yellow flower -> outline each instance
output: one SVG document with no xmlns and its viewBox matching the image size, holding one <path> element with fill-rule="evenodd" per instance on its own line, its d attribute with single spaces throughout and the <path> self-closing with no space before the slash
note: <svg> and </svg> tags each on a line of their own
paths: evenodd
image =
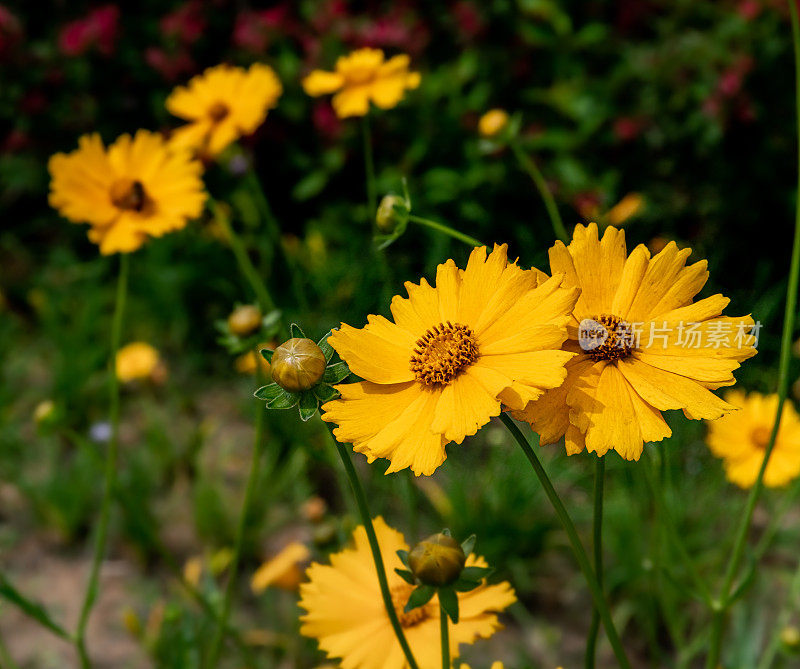
<svg viewBox="0 0 800 669">
<path fill-rule="evenodd" d="M 240 137 L 251 134 L 263 123 L 269 110 L 275 107 L 282 92 L 282 86 L 274 71 L 267 64 L 255 63 L 248 70 L 223 64 L 215 66 L 192 78 L 187 85 L 175 88 L 166 100 L 166 108 L 171 114 L 190 122 L 174 131 L 170 141 L 172 146 L 193 149 L 204 155 L 215 156 Z"/>
<path fill-rule="evenodd" d="M 693 299 L 708 279 L 707 262 L 701 261 L 685 267 L 690 249 L 679 250 L 672 241 L 655 257 L 641 244 L 627 257 L 624 232 L 609 226 L 600 242 L 596 224 L 578 225 L 569 247 L 558 241 L 550 250 L 551 271 L 566 274 L 565 284 L 583 289 L 568 327 L 569 337 L 563 348 L 579 354 L 567 363 L 568 375 L 563 385 L 514 415 L 529 422 L 545 444 L 554 443 L 565 435 L 568 455 L 587 449 L 601 455 L 614 448 L 624 459 L 639 460 L 645 442 L 659 441 L 672 434 L 660 411 L 680 408 L 689 419 L 714 419 L 737 408 L 712 394 L 711 390 L 735 384 L 732 372 L 755 353 L 751 316 L 737 318 L 720 316 L 730 300 L 718 294 L 693 303 Z"/>
<path fill-rule="evenodd" d="M 125 253 L 137 250 L 149 236 L 156 237 L 185 227 L 187 220 L 200 216 L 206 198 L 201 177 L 202 165 L 185 153 L 169 151 L 161 135 L 139 129 L 134 138 L 124 134 L 106 149 L 98 134 L 86 135 L 79 139 L 79 149 L 68 154 L 59 153 L 51 157 L 48 167 L 52 178 L 49 203 L 73 223 L 90 223 L 89 239 L 100 245 L 101 254 Z"/>
<path fill-rule="evenodd" d="M 731 391 L 726 396 L 726 400 L 742 410 L 709 423 L 707 443 L 712 453 L 723 460 L 727 477 L 730 481 L 743 488 L 750 488 L 755 482 L 763 460 L 764 454 L 771 432 L 777 410 L 778 398 L 776 394 L 764 395 L 754 392 L 747 395 L 741 391 Z M 771 487 L 784 486 L 800 474 L 800 418 L 788 400 L 783 408 L 781 421 L 775 444 L 764 477 L 765 485 Z"/>
<path fill-rule="evenodd" d="M 394 108 L 403 98 L 406 90 L 418 88 L 421 76 L 416 72 L 409 72 L 410 57 L 404 53 L 386 60 L 383 51 L 378 49 L 364 48 L 338 58 L 335 72 L 313 70 L 302 82 L 305 93 L 314 97 L 334 93 L 332 103 L 338 117 L 364 116 L 368 113 L 370 101 L 382 109 Z"/>
<path fill-rule="evenodd" d="M 203 572 L 204 566 L 202 557 L 195 556 L 188 559 L 184 565 L 183 572 L 184 579 L 193 586 L 197 587 Z"/>
<path fill-rule="evenodd" d="M 237 372 L 241 374 L 255 374 L 260 368 L 260 373 L 265 377 L 269 378 L 271 369 L 270 363 L 259 353 L 252 350 L 238 356 L 234 361 L 234 367 Z M 275 342 L 263 342 L 258 345 L 259 349 L 265 348 L 274 349 L 276 345 Z"/>
<path fill-rule="evenodd" d="M 480 117 L 478 124 L 478 129 L 480 134 L 485 137 L 492 137 L 498 134 L 507 126 L 509 119 L 508 113 L 502 109 L 492 109 Z"/>
<path fill-rule="evenodd" d="M 629 193 L 623 197 L 620 201 L 609 210 L 606 215 L 606 220 L 610 225 L 618 226 L 623 224 L 641 212 L 645 205 L 644 197 L 638 193 Z"/>
<path fill-rule="evenodd" d="M 451 259 L 438 267 L 435 288 L 422 279 L 420 284 L 405 283 L 410 298 L 395 296 L 390 306 L 395 322 L 371 314 L 365 327 L 359 330 L 344 324 L 327 339 L 352 371 L 365 381 L 336 386 L 342 397 L 324 405 L 323 420 L 339 423 L 334 432 L 339 440 L 354 443 L 354 450 L 365 454 L 370 462 L 379 457 L 392 460 L 387 474 L 410 466 L 416 475 L 430 475 L 446 458 L 445 445 L 452 440 L 460 444 L 501 411 L 501 403 L 520 410 L 547 389 L 559 386 L 565 377 L 564 363 L 575 355 L 559 349 L 567 337 L 565 327 L 578 294 L 576 289 L 561 289 L 562 276 L 537 282 L 543 275 L 508 262 L 506 245 L 496 246 L 487 258 L 485 247 L 473 249 L 466 270 L 460 270 Z"/>
<path fill-rule="evenodd" d="M 317 639 L 329 658 L 341 658 L 342 669 L 401 669 L 407 665 L 384 608 L 375 568 L 363 525 L 353 533 L 354 547 L 331 555 L 331 565 L 313 563 L 307 571 L 309 581 L 301 585 L 299 606 L 308 612 L 301 617 L 301 634 Z M 409 549 L 401 533 L 391 528 L 379 516 L 374 523 L 396 611 L 411 649 L 421 669 L 433 669 L 441 666 L 438 600 L 436 596 L 426 605 L 406 613 L 403 609 L 413 588 L 394 572 L 394 568 L 404 568 L 395 551 Z M 459 645 L 472 643 L 479 638 L 488 638 L 501 627 L 496 614 L 516 601 L 514 591 L 506 581 L 496 585 L 482 585 L 470 592 L 458 593 L 460 617 L 459 622 L 450 626 L 450 657 L 457 657 Z M 486 567 L 486 560 L 471 554 L 466 565 Z"/>
<path fill-rule="evenodd" d="M 251 580 L 251 589 L 256 593 L 261 593 L 270 585 L 289 590 L 295 590 L 302 579 L 302 573 L 298 566 L 310 559 L 311 554 L 306 545 L 296 541 L 287 545 L 275 556 L 261 565 L 254 574 Z"/>
<path fill-rule="evenodd" d="M 140 379 L 152 378 L 153 373 L 157 373 L 160 363 L 158 351 L 149 344 L 142 342 L 133 342 L 119 349 L 116 358 L 116 373 L 119 380 L 124 383 Z"/>
</svg>

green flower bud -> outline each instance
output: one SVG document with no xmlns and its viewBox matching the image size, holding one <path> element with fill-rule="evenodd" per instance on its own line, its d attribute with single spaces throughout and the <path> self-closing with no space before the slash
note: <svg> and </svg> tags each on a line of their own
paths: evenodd
<svg viewBox="0 0 800 669">
<path fill-rule="evenodd" d="M 238 336 L 245 336 L 250 334 L 260 327 L 261 319 L 261 311 L 257 306 L 251 305 L 243 305 L 235 308 L 228 318 L 228 326 L 231 332 Z"/>
<path fill-rule="evenodd" d="M 407 202 L 403 197 L 394 194 L 390 194 L 383 197 L 377 210 L 376 219 L 376 223 L 379 230 L 385 234 L 391 234 L 406 225 L 410 212 Z"/>
<path fill-rule="evenodd" d="M 292 338 L 285 342 L 275 349 L 271 362 L 271 374 L 274 381 L 286 391 L 294 393 L 309 390 L 320 382 L 325 371 L 327 363 L 323 352 L 318 345 L 308 338 Z"/>
<path fill-rule="evenodd" d="M 460 544 L 450 536 L 440 533 L 431 536 L 418 543 L 408 554 L 408 563 L 412 573 L 422 584 L 437 587 L 449 585 L 457 580 L 465 566 L 466 556 Z"/>
</svg>

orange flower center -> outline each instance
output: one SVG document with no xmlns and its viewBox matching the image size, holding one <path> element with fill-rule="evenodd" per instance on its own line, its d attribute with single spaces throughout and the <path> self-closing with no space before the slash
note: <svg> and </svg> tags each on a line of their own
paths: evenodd
<svg viewBox="0 0 800 669">
<path fill-rule="evenodd" d="M 218 123 L 225 119 L 229 115 L 230 111 L 229 107 L 225 104 L 221 102 L 215 102 L 208 110 L 208 115 L 214 123 Z"/>
<path fill-rule="evenodd" d="M 414 588 L 413 586 L 407 583 L 402 583 L 391 588 L 392 602 L 400 623 L 403 628 L 407 628 L 412 627 L 431 617 L 430 608 L 430 603 L 405 612 L 404 609 Z"/>
<path fill-rule="evenodd" d="M 468 326 L 448 321 L 431 328 L 416 343 L 416 347 L 410 361 L 411 369 L 416 376 L 417 380 L 429 386 L 447 385 L 477 360 L 479 353 L 473 332 Z"/>
<path fill-rule="evenodd" d="M 753 429 L 751 433 L 751 440 L 757 449 L 765 450 L 768 444 L 771 433 L 771 428 L 761 426 Z"/>
<path fill-rule="evenodd" d="M 130 211 L 134 211 L 139 213 L 143 212 L 149 201 L 143 185 L 140 181 L 127 178 L 117 179 L 112 185 L 110 192 L 111 201 L 117 208 Z"/>
<path fill-rule="evenodd" d="M 633 332 L 630 324 L 615 315 L 604 314 L 592 319 L 586 319 L 581 322 L 579 333 L 579 342 L 582 348 L 596 361 L 614 361 L 626 358 L 633 352 Z"/>
</svg>

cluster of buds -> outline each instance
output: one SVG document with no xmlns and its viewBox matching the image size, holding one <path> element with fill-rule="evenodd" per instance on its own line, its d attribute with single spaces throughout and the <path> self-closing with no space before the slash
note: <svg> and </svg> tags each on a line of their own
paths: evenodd
<svg viewBox="0 0 800 669">
<path fill-rule="evenodd" d="M 458 592 L 468 592 L 480 586 L 485 578 L 491 573 L 493 569 L 475 566 L 466 566 L 467 556 L 472 552 L 476 539 L 474 534 L 460 544 L 452 537 L 448 529 L 444 529 L 441 533 L 434 534 L 416 544 L 410 551 L 399 550 L 397 554 L 406 569 L 395 569 L 396 573 L 415 588 L 411 593 L 405 608 L 406 613 L 428 603 L 434 594 L 438 595 L 440 605 L 454 624 L 459 620 Z"/>
<path fill-rule="evenodd" d="M 301 419 L 306 422 L 315 415 L 320 404 L 336 398 L 339 393 L 331 386 L 349 377 L 350 371 L 345 362 L 330 363 L 335 352 L 327 341 L 330 331 L 317 342 L 307 338 L 298 325 L 292 324 L 290 328 L 291 338 L 273 350 L 265 349 L 260 350 L 261 355 L 270 363 L 273 382 L 256 390 L 254 394 L 259 399 L 266 401 L 268 409 L 288 409 L 298 406 Z"/>
</svg>

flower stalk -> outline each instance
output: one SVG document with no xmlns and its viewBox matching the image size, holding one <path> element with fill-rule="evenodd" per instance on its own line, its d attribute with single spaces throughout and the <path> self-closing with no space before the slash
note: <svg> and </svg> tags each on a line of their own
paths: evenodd
<svg viewBox="0 0 800 669">
<path fill-rule="evenodd" d="M 445 609 L 440 602 L 439 608 L 440 610 L 440 630 L 441 642 L 442 664 L 442 669 L 450 669 L 451 666 L 449 652 L 449 628 L 448 615 Z"/>
<path fill-rule="evenodd" d="M 474 247 L 483 246 L 483 243 L 473 237 L 459 231 L 445 224 L 441 223 L 417 216 L 412 214 L 408 218 L 409 221 L 416 223 L 463 242 L 469 246 Z"/>
<path fill-rule="evenodd" d="M 120 400 L 120 390 L 116 367 L 116 357 L 120 346 L 122 329 L 128 290 L 130 258 L 128 254 L 122 253 L 120 257 L 114 312 L 112 319 L 109 367 L 109 418 L 111 425 L 111 434 L 106 455 L 104 478 L 104 488 L 96 534 L 94 550 L 89 576 L 75 636 L 75 643 L 83 669 L 91 666 L 85 642 L 86 631 L 90 615 L 98 595 L 100 567 L 106 551 L 112 500 L 116 485 L 119 438 Z"/>
<path fill-rule="evenodd" d="M 795 227 L 787 289 L 778 372 L 778 400 L 776 415 L 756 481 L 751 490 L 737 532 L 733 550 L 727 568 L 721 590 L 714 609 L 708 655 L 706 665 L 707 669 L 715 669 L 719 663 L 722 638 L 731 596 L 731 589 L 742 559 L 746 542 L 756 505 L 763 489 L 764 475 L 774 448 L 789 387 L 789 371 L 796 313 L 798 284 L 800 276 L 800 22 L 798 18 L 798 9 L 795 2 L 789 2 L 795 70 L 795 97 L 798 149 L 797 157 L 798 181 L 796 198 Z"/>
<path fill-rule="evenodd" d="M 603 583 L 602 532 L 605 466 L 605 458 L 597 456 L 595 464 L 594 491 L 593 498 L 593 546 L 594 568 L 599 585 L 602 591 Z M 585 669 L 595 669 L 596 646 L 600 623 L 599 613 L 596 607 L 592 610 L 592 616 L 586 644 L 585 657 Z"/>
</svg>

